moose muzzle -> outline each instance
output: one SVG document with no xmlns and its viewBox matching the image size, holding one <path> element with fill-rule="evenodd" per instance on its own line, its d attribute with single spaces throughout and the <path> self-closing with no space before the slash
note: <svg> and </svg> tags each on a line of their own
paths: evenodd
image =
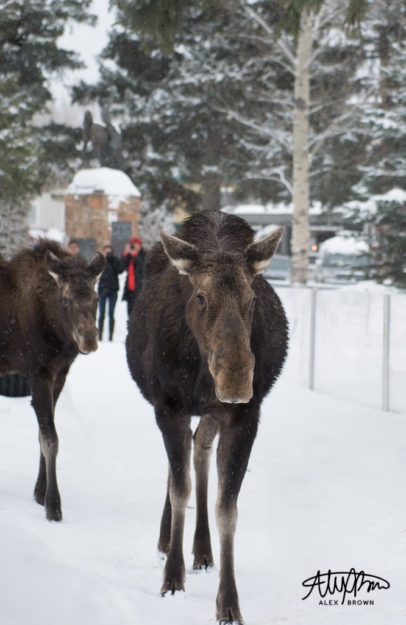
<svg viewBox="0 0 406 625">
<path fill-rule="evenodd" d="M 241 357 L 238 364 L 228 357 L 227 351 L 225 352 L 220 351 L 213 354 L 209 359 L 209 369 L 215 384 L 215 393 L 220 402 L 227 403 L 248 403 L 251 399 L 253 395 L 253 379 L 255 359 L 251 352 L 244 354 L 241 365 Z"/>
<path fill-rule="evenodd" d="M 97 350 L 98 349 L 97 334 L 97 329 L 95 328 L 84 333 L 82 333 L 79 331 L 74 332 L 73 338 L 81 354 L 88 354 Z"/>
</svg>

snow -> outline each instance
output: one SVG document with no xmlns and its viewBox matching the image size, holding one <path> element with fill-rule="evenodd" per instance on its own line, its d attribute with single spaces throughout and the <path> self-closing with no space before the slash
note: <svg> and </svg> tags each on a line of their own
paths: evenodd
<svg viewBox="0 0 406 625">
<path fill-rule="evenodd" d="M 379 202 L 394 202 L 406 204 L 406 190 L 397 187 L 395 187 L 383 194 L 376 194 L 369 197 L 363 201 L 354 200 L 346 203 L 344 207 L 351 210 L 355 209 L 359 209 L 363 215 L 368 214 L 375 214 L 377 210 L 377 206 Z"/>
<path fill-rule="evenodd" d="M 352 236 L 342 236 L 338 235 L 325 240 L 320 246 L 320 255 L 324 253 L 349 255 L 360 254 L 368 252 L 368 246 L 366 242 L 358 237 Z"/>
<path fill-rule="evenodd" d="M 255 203 L 243 204 L 226 206 L 221 209 L 224 211 L 238 215 L 277 214 L 291 214 L 293 211 L 293 204 L 277 203 L 278 204 L 272 203 L 263 204 Z M 321 214 L 324 210 L 322 205 L 319 201 L 315 201 L 310 204 L 309 210 L 310 214 L 315 215 Z"/>
<path fill-rule="evenodd" d="M 127 175 L 123 171 L 104 167 L 89 169 L 83 169 L 77 172 L 67 190 L 67 193 L 72 194 L 85 195 L 92 194 L 96 192 L 101 192 L 110 196 L 131 196 L 140 197 L 140 192 Z"/>
<path fill-rule="evenodd" d="M 123 343 L 126 331 L 125 304 L 118 302 L 117 335 L 114 343 L 103 342 L 96 353 L 76 359 L 57 407 L 56 420 L 60 441 L 58 472 L 65 520 L 59 524 L 46 522 L 43 508 L 31 500 L 38 462 L 37 427 L 29 399 L 0 398 L 1 429 L 0 446 L 0 528 L 2 556 L 0 560 L 0 624 L 5 625 L 159 625 L 207 625 L 215 622 L 215 599 L 218 582 L 218 541 L 214 518 L 215 468 L 213 460 L 209 490 L 210 518 L 216 567 L 210 572 L 193 573 L 191 551 L 196 507 L 192 498 L 187 511 L 185 535 L 186 592 L 163 598 L 159 595 L 163 564 L 155 551 L 166 484 L 167 464 L 161 437 L 150 406 L 139 393 L 128 372 Z M 239 500 L 239 517 L 236 538 L 236 573 L 241 605 L 246 625 L 343 625 L 377 625 L 406 622 L 404 583 L 406 571 L 406 503 L 403 495 L 406 466 L 406 415 L 382 412 L 308 391 L 283 377 L 263 404 L 261 424 Z M 322 570 L 348 570 L 353 566 L 389 580 L 391 589 L 361 596 L 375 601 L 375 606 L 319 606 L 313 595 L 303 602 L 302 581 Z"/>
<path fill-rule="evenodd" d="M 313 387 L 316 391 L 330 394 L 343 399 L 375 408 L 382 407 L 386 377 L 385 364 L 386 356 L 388 367 L 389 407 L 392 411 L 406 412 L 406 355 L 405 351 L 406 339 L 406 295 L 398 290 L 364 284 L 363 288 L 346 286 L 341 288 L 321 289 L 294 287 L 289 288 L 277 287 L 277 291 L 284 305 L 290 326 L 290 348 L 284 372 L 285 379 L 308 386 L 311 376 L 312 353 L 314 354 Z M 311 321 L 312 301 L 315 309 L 315 326 L 313 350 L 311 344 Z M 386 304 L 389 310 L 389 319 L 385 316 Z"/>
</svg>

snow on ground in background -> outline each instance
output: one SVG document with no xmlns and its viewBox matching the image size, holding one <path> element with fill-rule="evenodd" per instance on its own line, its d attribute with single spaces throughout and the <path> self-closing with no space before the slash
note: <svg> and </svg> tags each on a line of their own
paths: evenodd
<svg viewBox="0 0 406 625">
<path fill-rule="evenodd" d="M 37 426 L 29 400 L 0 397 L 0 624 L 5 625 L 207 625 L 215 622 L 215 599 L 218 581 L 218 541 L 214 518 L 215 486 L 215 462 L 212 467 L 210 487 L 210 515 L 216 568 L 208 573 L 193 574 L 191 553 L 195 505 L 192 497 L 187 512 L 185 536 L 186 592 L 163 598 L 159 596 L 163 564 L 156 551 L 161 510 L 165 495 L 167 464 L 161 437 L 150 406 L 144 401 L 128 373 L 123 342 L 126 330 L 125 305 L 119 301 L 115 343 L 103 342 L 95 354 L 77 357 L 57 407 L 56 421 L 60 440 L 58 471 L 65 520 L 61 524 L 46 522 L 43 508 L 32 501 L 38 458 Z M 385 413 L 317 394 L 283 380 L 283 376 L 263 404 L 261 424 L 239 500 L 239 518 L 236 539 L 236 572 L 242 610 L 246 625 L 344 625 L 377 625 L 406 623 L 406 508 L 403 485 L 406 466 L 406 415 Z M 300 583 L 320 570 L 348 570 L 352 567 L 386 578 L 392 588 L 361 597 L 376 600 L 373 606 L 319 606 L 316 597 L 302 601 L 305 592 Z"/>
</svg>

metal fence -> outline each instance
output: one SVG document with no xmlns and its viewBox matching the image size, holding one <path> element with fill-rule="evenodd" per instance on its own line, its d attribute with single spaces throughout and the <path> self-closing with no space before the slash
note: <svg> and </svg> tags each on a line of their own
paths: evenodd
<svg viewBox="0 0 406 625">
<path fill-rule="evenodd" d="M 312 389 L 330 394 L 387 411 L 406 412 L 406 295 L 343 289 L 328 289 L 301 287 L 278 287 L 277 291 L 285 307 L 290 325 L 290 349 L 283 375 Z"/>
</svg>

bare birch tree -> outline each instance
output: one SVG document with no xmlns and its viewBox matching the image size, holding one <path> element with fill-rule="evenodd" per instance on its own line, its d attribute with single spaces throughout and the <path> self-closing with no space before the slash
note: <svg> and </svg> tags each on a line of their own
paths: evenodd
<svg viewBox="0 0 406 625">
<path fill-rule="evenodd" d="M 306 284 L 307 280 L 309 241 L 310 237 L 309 220 L 309 200 L 310 196 L 309 177 L 310 170 L 309 137 L 310 80 L 310 66 L 312 47 L 312 16 L 307 8 L 302 11 L 295 63 L 294 99 L 293 140 L 293 184 L 292 193 L 293 205 L 291 251 L 292 257 L 292 283 Z"/>
<path fill-rule="evenodd" d="M 302 11 L 299 31 L 295 37 L 286 33 L 278 33 L 261 4 L 242 0 L 240 6 L 252 24 L 243 35 L 251 45 L 258 45 L 259 54 L 264 58 L 264 50 L 268 51 L 269 57 L 284 73 L 291 76 L 291 84 L 280 89 L 278 74 L 268 73 L 261 89 L 254 92 L 257 105 L 238 110 L 224 99 L 219 108 L 245 127 L 247 135 L 243 142 L 253 152 L 262 153 L 263 167 L 254 172 L 247 172 L 247 176 L 275 181 L 283 188 L 287 202 L 291 202 L 293 207 L 291 248 L 292 258 L 292 282 L 304 285 L 307 281 L 308 259 L 310 234 L 309 229 L 310 182 L 312 177 L 323 174 L 315 165 L 316 157 L 329 140 L 349 132 L 349 128 L 357 126 L 357 113 L 361 104 L 350 103 L 350 89 L 344 89 L 337 95 L 321 88 L 312 89 L 312 83 L 317 81 L 318 74 L 338 71 L 351 73 L 356 66 L 355 61 L 349 68 L 346 60 L 323 66 L 322 57 L 333 50 L 337 40 L 345 41 L 344 28 L 347 8 L 330 0 L 326 0 L 317 13 L 306 7 Z M 250 72 L 253 65 L 252 58 L 249 63 Z M 346 45 L 351 45 L 351 40 L 347 38 Z M 264 105 L 269 109 L 264 112 Z"/>
</svg>

